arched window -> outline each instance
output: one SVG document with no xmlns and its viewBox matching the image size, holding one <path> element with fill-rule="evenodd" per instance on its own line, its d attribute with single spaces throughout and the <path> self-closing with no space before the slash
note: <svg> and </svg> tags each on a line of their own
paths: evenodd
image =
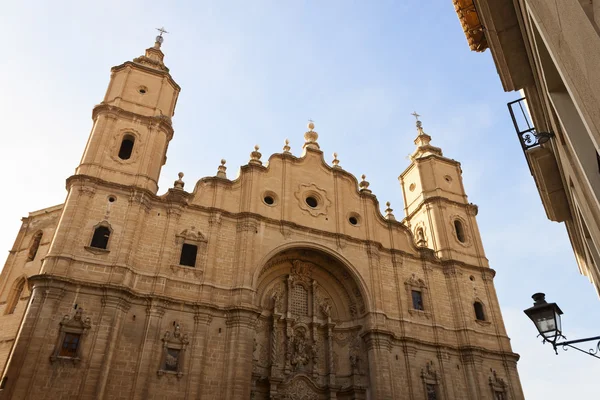
<svg viewBox="0 0 600 400">
<path fill-rule="evenodd" d="M 101 249 L 107 249 L 109 239 L 111 232 L 109 228 L 105 226 L 99 226 L 95 229 L 90 246 L 91 247 Z"/>
<path fill-rule="evenodd" d="M 33 238 L 30 246 L 28 254 L 27 261 L 33 261 L 35 258 L 40 245 L 43 234 L 43 232 L 39 231 L 41 232 L 36 233 Z"/>
<path fill-rule="evenodd" d="M 485 317 L 483 305 L 481 302 L 477 301 L 475 301 L 474 304 L 474 310 L 476 318 L 479 321 L 485 321 Z"/>
<path fill-rule="evenodd" d="M 454 221 L 454 225 L 456 233 L 457 239 L 462 243 L 466 242 L 465 241 L 465 234 L 462 222 L 460 220 L 456 219 Z"/>
<path fill-rule="evenodd" d="M 26 281 L 25 277 L 21 277 L 14 283 L 12 288 L 6 305 L 5 314 L 12 314 L 14 313 L 20 299 L 22 295 Z"/>
<path fill-rule="evenodd" d="M 119 151 L 118 156 L 120 159 L 125 160 L 129 159 L 131 156 L 135 140 L 135 138 L 131 135 L 128 134 L 123 137 Z"/>
</svg>

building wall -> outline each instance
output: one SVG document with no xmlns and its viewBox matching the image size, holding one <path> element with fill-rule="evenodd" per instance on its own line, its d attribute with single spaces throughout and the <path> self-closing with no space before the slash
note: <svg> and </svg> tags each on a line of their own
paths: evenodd
<svg viewBox="0 0 600 400">
<path fill-rule="evenodd" d="M 0 331 L 0 364 L 4 368 L 13 345 L 30 297 L 30 285 L 27 279 L 33 275 L 39 274 L 42 262 L 49 248 L 63 206 L 56 206 L 30 213 L 28 217 L 22 219 L 22 225 L 2 271 L 0 275 Z M 41 240 L 34 243 L 34 236 L 38 235 L 42 234 Z M 38 247 L 34 257 L 32 253 L 36 243 Z"/>
<path fill-rule="evenodd" d="M 432 146 L 416 159 L 404 175 L 407 186 L 423 188 L 410 204 L 415 209 L 400 223 L 388 209 L 384 217 L 365 177 L 361 182 L 340 167 L 327 165 L 317 142 L 318 135 L 310 124 L 301 156 L 295 156 L 288 150 L 271 156 L 266 167 L 257 148 L 234 181 L 226 178 L 223 165 L 216 176 L 203 178 L 187 193 L 181 176 L 162 197 L 153 193 L 153 186 L 131 174 L 123 181 L 118 160 L 109 153 L 119 149 L 104 142 L 111 125 L 97 124 L 86 148 L 105 148 L 106 153 L 96 167 L 79 171 L 67 180 L 68 195 L 64 205 L 55 212 L 59 217 L 50 247 L 37 274 L 28 278 L 32 293 L 14 349 L 3 375 L 0 399 L 45 398 L 110 399 L 242 399 L 431 399 L 433 389 L 437 399 L 493 399 L 495 391 L 516 400 L 523 398 L 516 366 L 518 355 L 512 353 L 493 284 L 495 272 L 487 266 L 475 220 L 476 207 L 467 203 L 458 164 L 445 158 Z M 122 166 L 140 175 L 156 173 L 154 156 L 162 160 L 167 145 L 162 134 L 170 130 L 164 125 L 160 135 L 141 135 L 140 145 L 153 151 Z M 141 132 L 150 132 L 157 121 L 151 118 L 136 118 L 115 108 L 111 109 L 124 131 L 134 122 Z M 459 244 L 451 227 L 457 213 L 462 215 L 471 240 Z M 179 265 L 183 245 L 196 245 L 198 252 L 194 266 Z M 106 249 L 91 244 L 96 228 L 105 227 L 111 232 Z M 427 236 L 439 238 L 422 244 L 410 226 L 427 223 Z M 159 42 L 151 51 L 157 58 L 150 65 L 163 65 Z M 477 320 L 474 309 L 474 302 L 481 302 L 486 317 Z M 423 307 L 415 306 L 413 290 L 421 294 Z M 423 218 L 426 209 L 437 217 L 430 223 Z M 455 184 L 449 186 L 444 174 L 451 174 Z M 165 79 L 148 74 L 145 79 Z"/>
<path fill-rule="evenodd" d="M 581 273 L 587 275 L 600 293 L 600 170 L 600 47 L 600 2 L 596 0 L 575 1 L 513 0 L 453 0 L 471 48 L 482 51 L 489 46 L 501 80 L 506 91 L 522 89 L 527 99 L 527 106 L 538 132 L 553 132 L 554 138 L 537 148 L 526 150 L 526 155 L 549 219 L 565 223 Z M 479 23 L 483 26 L 484 38 L 480 29 Z"/>
</svg>

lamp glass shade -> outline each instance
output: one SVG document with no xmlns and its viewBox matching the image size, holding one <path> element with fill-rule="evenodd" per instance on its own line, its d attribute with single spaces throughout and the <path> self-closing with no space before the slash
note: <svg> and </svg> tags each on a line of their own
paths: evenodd
<svg viewBox="0 0 600 400">
<path fill-rule="evenodd" d="M 544 298 L 543 294 L 539 293 L 533 296 L 536 301 L 532 307 L 524 311 L 531 320 L 532 320 L 541 336 L 550 341 L 555 341 L 561 334 L 561 316 L 562 312 L 556 303 L 547 303 Z"/>
<path fill-rule="evenodd" d="M 539 310 L 539 312 L 533 315 L 533 321 L 536 327 L 542 336 L 547 337 L 554 337 L 559 329 L 557 321 L 557 316 L 555 312 L 551 309 L 544 310 Z"/>
</svg>

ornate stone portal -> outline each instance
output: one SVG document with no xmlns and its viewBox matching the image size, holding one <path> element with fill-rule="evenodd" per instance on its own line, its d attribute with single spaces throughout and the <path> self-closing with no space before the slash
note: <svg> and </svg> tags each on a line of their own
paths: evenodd
<svg viewBox="0 0 600 400">
<path fill-rule="evenodd" d="M 263 311 L 257 325 L 253 358 L 253 399 L 312 400 L 338 398 L 364 399 L 368 383 L 368 365 L 363 343 L 360 337 L 362 316 L 365 312 L 365 306 L 361 291 L 354 280 L 341 264 L 322 255 L 305 251 L 289 251 L 279 255 L 266 265 L 259 278 L 258 302 Z"/>
</svg>

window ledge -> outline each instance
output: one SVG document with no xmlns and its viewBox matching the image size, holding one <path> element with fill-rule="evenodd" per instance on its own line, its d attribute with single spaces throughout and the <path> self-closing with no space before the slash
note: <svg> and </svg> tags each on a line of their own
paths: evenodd
<svg viewBox="0 0 600 400">
<path fill-rule="evenodd" d="M 62 363 L 69 362 L 71 362 L 76 365 L 77 364 L 81 361 L 81 357 L 75 357 L 57 356 L 54 355 L 50 357 L 50 362 L 52 363 L 58 361 Z"/>
<path fill-rule="evenodd" d="M 203 270 L 196 267 L 182 265 L 176 264 L 172 264 L 170 267 L 171 271 L 175 276 L 183 278 L 199 278 L 203 275 Z"/>
<path fill-rule="evenodd" d="M 157 375 L 159 376 L 166 375 L 173 375 L 177 377 L 179 379 L 184 376 L 183 372 L 179 371 L 169 371 L 160 369 L 160 370 L 157 371 Z"/>
<path fill-rule="evenodd" d="M 422 317 L 430 318 L 431 314 L 429 311 L 413 309 L 414 308 L 409 308 L 409 310 L 408 310 L 411 315 L 416 315 Z"/>
<path fill-rule="evenodd" d="M 106 254 L 110 253 L 110 250 L 106 249 L 104 249 L 88 246 L 84 246 L 84 249 L 89 252 L 95 254 L 99 255 Z"/>
<path fill-rule="evenodd" d="M 491 322 L 490 321 L 482 320 L 477 320 L 476 318 L 475 322 L 480 325 L 483 326 L 490 326 L 491 324 Z"/>
</svg>

